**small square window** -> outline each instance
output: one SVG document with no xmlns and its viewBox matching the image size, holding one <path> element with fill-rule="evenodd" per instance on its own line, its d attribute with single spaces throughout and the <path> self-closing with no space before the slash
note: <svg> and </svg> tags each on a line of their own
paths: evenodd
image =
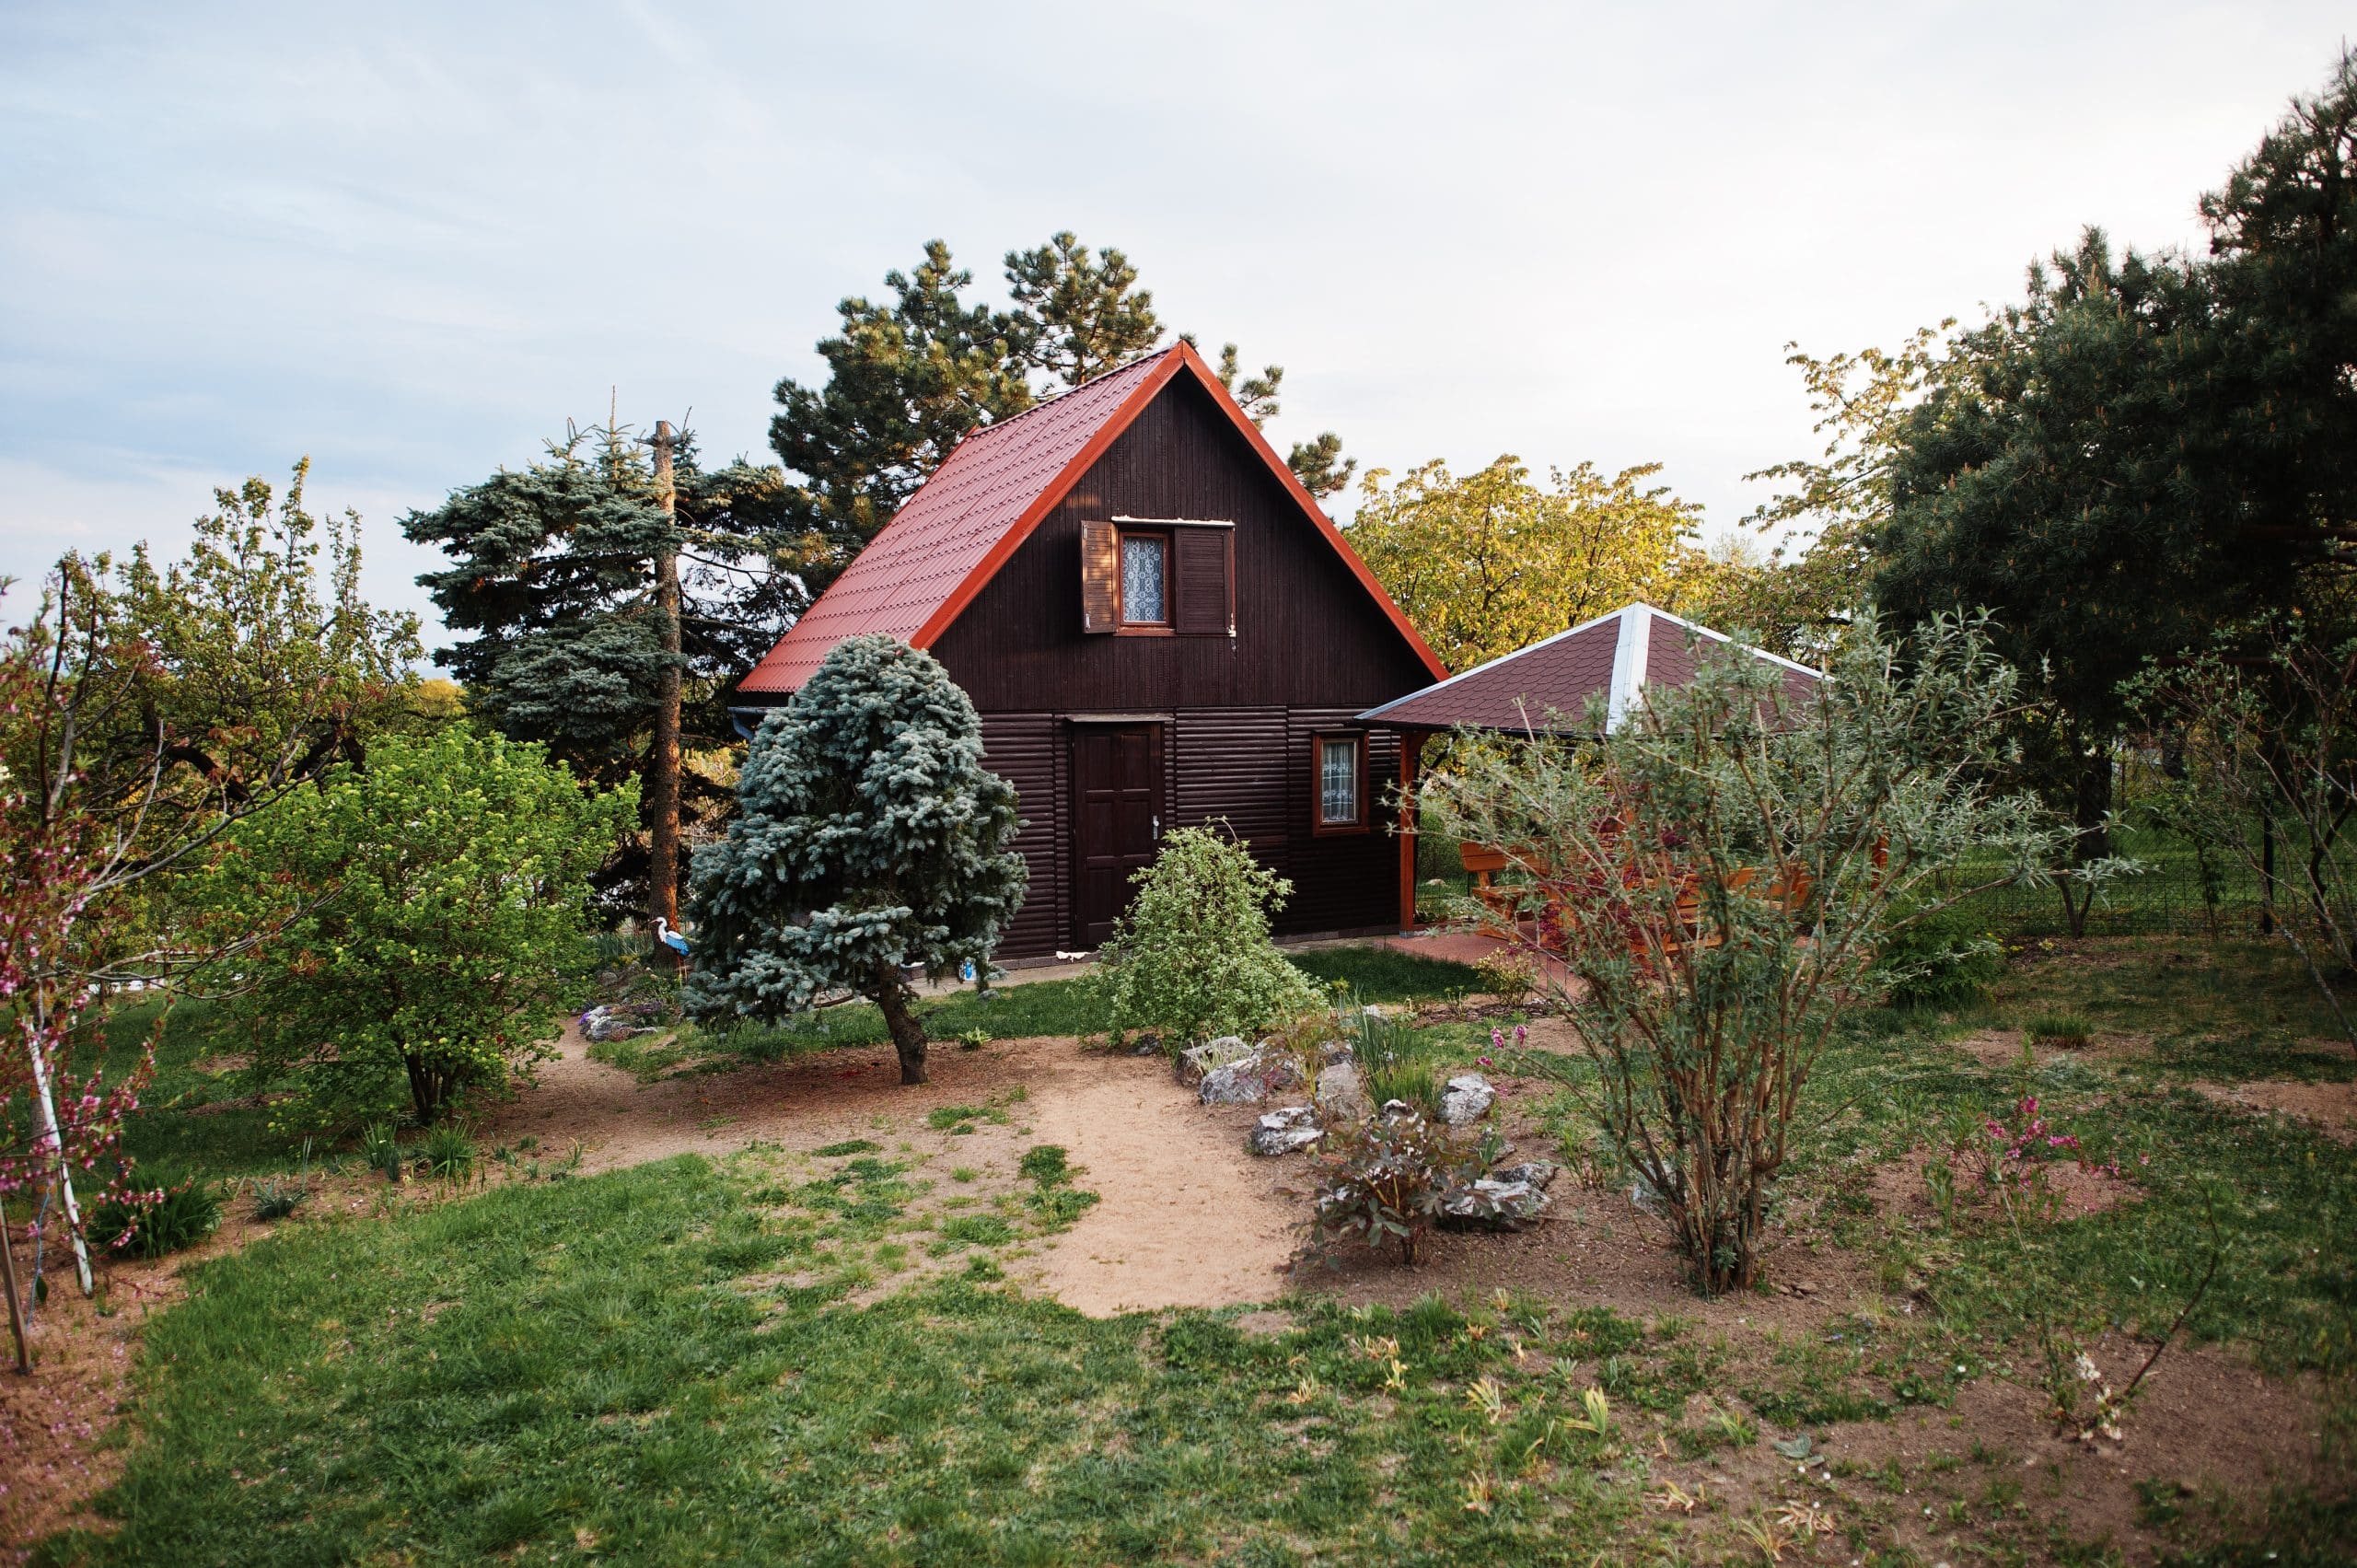
<svg viewBox="0 0 2357 1568">
<path fill-rule="evenodd" d="M 1364 825 L 1364 738 L 1356 735 L 1319 737 L 1316 751 L 1317 825 L 1321 828 L 1353 828 Z"/>
<path fill-rule="evenodd" d="M 1126 624 L 1166 625 L 1170 621 L 1168 604 L 1167 539 L 1160 534 L 1123 534 L 1120 538 L 1121 594 L 1121 621 Z"/>
</svg>

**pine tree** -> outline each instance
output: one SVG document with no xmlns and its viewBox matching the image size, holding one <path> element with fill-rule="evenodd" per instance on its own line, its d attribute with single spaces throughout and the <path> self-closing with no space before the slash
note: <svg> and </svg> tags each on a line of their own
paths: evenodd
<svg viewBox="0 0 2357 1568">
<path fill-rule="evenodd" d="M 827 587 L 968 433 L 1030 406 L 1033 394 L 1010 341 L 1019 334 L 1009 319 L 959 299 L 973 275 L 955 266 L 948 247 L 938 239 L 926 243 L 923 261 L 910 274 L 893 270 L 884 281 L 896 297 L 882 304 L 857 296 L 840 302 L 841 331 L 817 344 L 830 369 L 827 383 L 814 389 L 785 377 L 777 383 L 769 440 L 786 468 L 802 478 L 788 494 L 788 512 L 803 542 L 797 571 L 813 598 Z"/>
<path fill-rule="evenodd" d="M 1889 430 L 1889 522 L 1876 532 L 1876 603 L 1902 620 L 1964 606 L 1994 611 L 2001 650 L 2023 669 L 2046 667 L 2048 707 L 2022 739 L 2048 796 L 2073 803 L 2084 856 L 2103 854 L 2115 748 L 2130 714 L 2120 686 L 2147 665 L 2207 643 L 2216 628 L 2276 610 L 2323 606 L 2357 556 L 2357 323 L 2346 303 L 2357 293 L 2357 57 L 2344 52 L 2324 94 L 2302 100 L 2200 208 L 2213 234 L 2209 256 L 2114 254 L 2099 229 L 2031 273 L 2026 298 L 1956 340 L 1923 396 Z"/>
<path fill-rule="evenodd" d="M 903 967 L 916 965 L 936 981 L 969 962 L 984 966 L 1028 888 L 1026 863 L 1008 848 L 1019 829 L 1014 786 L 983 767 L 980 721 L 969 699 L 932 656 L 880 633 L 841 642 L 790 703 L 762 721 L 737 782 L 738 811 L 723 839 L 696 852 L 691 886 L 698 940 L 686 998 L 696 1014 L 775 1020 L 846 991 L 868 997 L 883 1012 L 907 1084 L 925 1081 L 925 1042 Z"/>
<path fill-rule="evenodd" d="M 914 270 L 886 274 L 889 301 L 853 296 L 840 302 L 841 330 L 816 346 L 828 366 L 828 381 L 814 389 L 788 377 L 777 382 L 770 445 L 799 481 L 785 496 L 796 580 L 812 598 L 824 590 L 967 435 L 1151 352 L 1160 344 L 1165 329 L 1134 265 L 1116 247 L 1091 250 L 1066 230 L 1033 250 L 1007 252 L 1004 269 L 1014 309 L 1004 313 L 964 301 L 973 273 L 956 266 L 947 245 L 933 239 Z M 1341 439 L 1329 432 L 1293 448 L 1291 464 L 1315 495 L 1341 488 L 1356 465 L 1341 457 Z M 1281 366 L 1244 377 L 1233 343 L 1222 352 L 1220 376 L 1257 424 L 1276 416 Z"/>
<path fill-rule="evenodd" d="M 1014 354 L 1062 388 L 1075 387 L 1155 348 L 1164 330 L 1153 308 L 1151 291 L 1134 288 L 1139 273 L 1120 250 L 1104 247 L 1092 255 L 1071 231 L 1060 231 L 1043 246 L 1028 252 L 1008 251 L 1004 261 L 1016 310 L 1008 319 Z"/>
<path fill-rule="evenodd" d="M 678 553 L 680 578 L 681 748 L 690 752 L 727 746 L 736 738 L 721 697 L 807 601 L 792 570 L 800 545 L 784 523 L 786 484 L 782 471 L 739 460 L 710 472 L 700 468 L 691 435 L 674 438 L 677 517 L 664 513 L 651 463 L 630 432 L 611 426 L 569 433 L 541 461 L 454 491 L 443 506 L 402 519 L 409 539 L 439 546 L 454 563 L 419 577 L 462 640 L 435 653 L 464 686 L 470 704 L 508 738 L 542 743 L 579 776 L 607 785 L 646 773 L 666 655 L 656 564 L 667 551 Z M 692 819 L 726 804 L 726 792 L 691 769 L 682 773 L 683 814 Z M 646 877 L 646 847 L 633 842 L 599 877 L 609 891 Z"/>
</svg>

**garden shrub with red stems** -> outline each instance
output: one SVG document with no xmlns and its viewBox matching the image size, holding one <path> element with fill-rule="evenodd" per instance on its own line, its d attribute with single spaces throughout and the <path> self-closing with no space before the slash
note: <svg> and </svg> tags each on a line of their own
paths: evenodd
<svg viewBox="0 0 2357 1568">
<path fill-rule="evenodd" d="M 1758 1277 L 1771 1199 L 1813 1068 L 1842 1015 L 1905 982 L 1910 968 L 1885 959 L 1898 934 L 1991 885 L 2111 877 L 2127 864 L 2110 860 L 2061 873 L 2070 832 L 2028 796 L 1995 796 L 1986 783 L 2018 690 L 2017 674 L 1991 652 L 1983 621 L 1941 618 L 1900 644 L 1867 617 L 1850 630 L 1805 696 L 1788 684 L 1788 669 L 1736 646 L 1696 640 L 1692 682 L 1652 689 L 1617 718 L 1601 700 L 1515 746 L 1463 746 L 1457 767 L 1426 784 L 1420 803 L 1449 833 L 1511 850 L 1503 885 L 1522 923 L 1515 945 L 1559 962 L 1538 967 L 1539 981 L 1575 1025 L 1591 1073 L 1531 1053 L 1531 1069 L 1559 1077 L 1660 1202 L 1697 1285 L 1707 1295 L 1750 1285 Z"/>
</svg>

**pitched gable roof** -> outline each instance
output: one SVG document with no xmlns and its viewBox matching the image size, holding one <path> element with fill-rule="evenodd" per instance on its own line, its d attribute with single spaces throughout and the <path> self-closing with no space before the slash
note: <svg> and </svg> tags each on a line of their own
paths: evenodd
<svg viewBox="0 0 2357 1568">
<path fill-rule="evenodd" d="M 1607 694 L 1609 725 L 1614 726 L 1648 685 L 1682 685 L 1694 678 L 1694 638 L 1733 645 L 1728 635 L 1637 601 L 1359 715 L 1362 720 L 1389 727 L 1445 729 L 1461 726 L 1513 731 L 1547 727 L 1550 712 L 1577 721 L 1593 695 Z M 1755 656 L 1782 668 L 1786 691 L 1796 699 L 1805 697 L 1823 677 L 1814 669 L 1759 649 L 1746 649 Z"/>
<path fill-rule="evenodd" d="M 1190 375 L 1203 386 L 1435 677 L 1446 671 L 1295 477 L 1191 347 L 1182 344 L 1132 363 L 968 436 L 737 688 L 748 695 L 786 695 L 800 688 L 839 641 L 855 634 L 884 632 L 923 648 L 940 636 L 1093 463 L 1174 378 Z"/>
</svg>

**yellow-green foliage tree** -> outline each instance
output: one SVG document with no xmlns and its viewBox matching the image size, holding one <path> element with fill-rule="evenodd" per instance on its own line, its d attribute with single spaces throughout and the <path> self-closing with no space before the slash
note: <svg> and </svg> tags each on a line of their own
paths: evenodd
<svg viewBox="0 0 2357 1568">
<path fill-rule="evenodd" d="M 1521 459 L 1507 454 L 1472 475 L 1458 477 L 1435 459 L 1392 482 L 1387 470 L 1368 472 L 1350 537 L 1353 547 L 1442 658 L 1458 671 L 1643 598 L 1672 609 L 1679 574 L 1701 561 L 1694 540 L 1701 509 L 1650 482 L 1660 466 L 1644 464 L 1608 476 L 1590 464 L 1550 470 L 1549 485 L 1539 486 Z"/>
</svg>

